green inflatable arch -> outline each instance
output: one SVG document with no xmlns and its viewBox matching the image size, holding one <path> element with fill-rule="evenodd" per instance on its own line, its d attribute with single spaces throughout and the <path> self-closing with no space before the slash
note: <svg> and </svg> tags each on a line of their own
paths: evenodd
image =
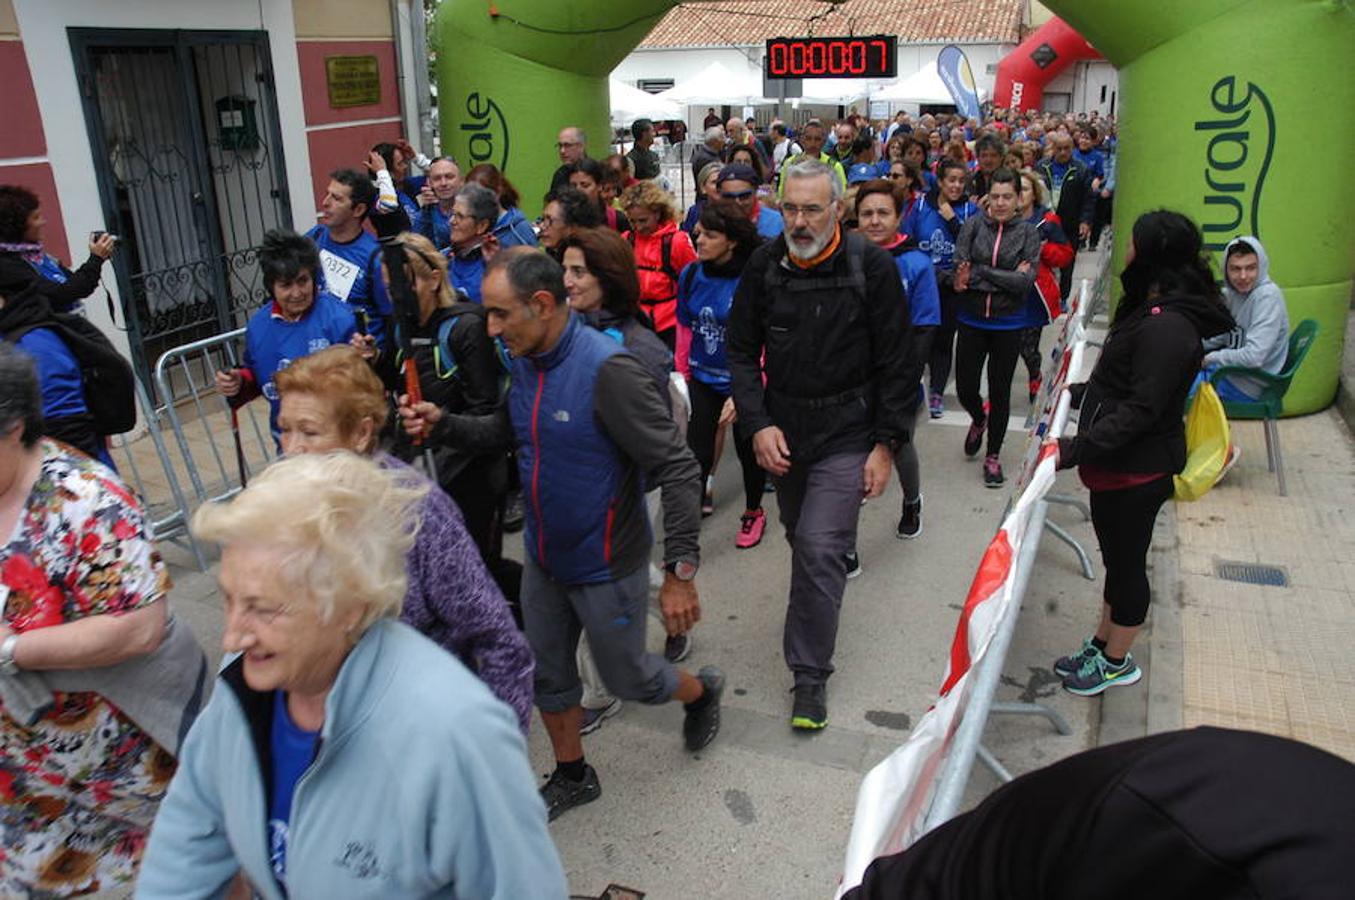
<svg viewBox="0 0 1355 900">
<path fill-rule="evenodd" d="M 1209 245 L 1219 249 L 1235 234 L 1255 234 L 1267 245 L 1274 279 L 1285 289 L 1292 324 L 1309 317 L 1320 323 L 1320 337 L 1287 397 L 1287 413 L 1307 413 L 1328 406 L 1335 394 L 1355 263 L 1355 218 L 1344 179 L 1355 161 L 1355 15 L 1348 0 L 1143 0 L 1133 3 L 1106 3 L 1101 0 L 1046 0 L 1047 5 L 1080 31 L 1120 72 L 1122 147 L 1118 172 L 1116 266 L 1123 259 L 1130 223 L 1141 213 L 1163 205 L 1182 210 L 1200 222 Z M 607 76 L 674 4 L 676 0 L 445 0 L 438 11 L 440 121 L 444 147 L 465 163 L 493 162 L 521 188 L 527 209 L 534 212 L 556 166 L 555 135 L 566 124 L 585 128 L 593 155 L 601 154 L 609 139 Z"/>
<path fill-rule="evenodd" d="M 442 146 L 466 166 L 488 162 L 501 168 L 521 191 L 526 211 L 535 212 L 559 162 L 554 145 L 560 128 L 579 125 L 587 132 L 590 156 L 604 156 L 610 141 L 608 75 L 674 5 L 677 0 L 444 0 L 439 7 L 436 27 L 439 40 L 438 96 Z"/>
<path fill-rule="evenodd" d="M 1219 251 L 1233 235 L 1254 234 L 1267 246 L 1272 276 L 1286 292 L 1291 327 L 1307 317 L 1319 322 L 1319 338 L 1286 398 L 1286 413 L 1301 414 L 1325 408 L 1334 397 L 1341 365 L 1343 339 L 1355 270 L 1355 217 L 1346 180 L 1355 164 L 1355 16 L 1349 0 L 1141 0 L 1131 3 L 1107 3 L 1102 0 L 1045 0 L 1046 5 L 1072 25 L 1119 69 L 1121 149 L 1117 173 L 1115 264 L 1118 270 L 1128 244 L 1128 226 L 1141 213 L 1164 205 L 1187 213 L 1202 226 L 1207 244 Z"/>
</svg>

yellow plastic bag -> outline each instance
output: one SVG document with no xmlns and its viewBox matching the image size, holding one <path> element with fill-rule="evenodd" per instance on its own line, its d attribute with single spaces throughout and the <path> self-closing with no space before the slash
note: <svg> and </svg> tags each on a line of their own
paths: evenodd
<svg viewBox="0 0 1355 900">
<path fill-rule="evenodd" d="M 1229 424 L 1222 404 L 1213 386 L 1206 381 L 1198 388 L 1186 419 L 1186 436 L 1188 457 L 1184 470 L 1174 478 L 1176 500 L 1193 501 L 1205 495 L 1218 480 L 1225 466 L 1231 441 Z"/>
</svg>

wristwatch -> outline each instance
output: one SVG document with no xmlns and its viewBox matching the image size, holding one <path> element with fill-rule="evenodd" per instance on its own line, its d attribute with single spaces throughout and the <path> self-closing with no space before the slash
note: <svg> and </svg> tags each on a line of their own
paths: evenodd
<svg viewBox="0 0 1355 900">
<path fill-rule="evenodd" d="M 669 563 L 665 566 L 665 570 L 679 580 L 686 582 L 691 582 L 694 578 L 698 569 L 697 565 L 689 561 L 681 560 L 675 562 Z"/>
<path fill-rule="evenodd" d="M 0 672 L 9 675 L 17 675 L 20 670 L 14 658 L 15 650 L 19 636 L 18 634 L 11 634 L 0 643 Z"/>
</svg>

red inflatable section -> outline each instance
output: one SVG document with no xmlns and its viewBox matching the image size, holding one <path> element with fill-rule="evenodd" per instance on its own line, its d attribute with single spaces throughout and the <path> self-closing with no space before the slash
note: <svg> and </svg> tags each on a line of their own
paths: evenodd
<svg viewBox="0 0 1355 900">
<path fill-rule="evenodd" d="M 1022 111 L 1042 109 L 1044 88 L 1071 64 L 1078 61 L 1101 58 L 1100 54 L 1076 31 L 1060 18 L 1056 17 L 1048 21 L 999 62 L 992 102 L 996 108 L 1015 108 Z"/>
</svg>

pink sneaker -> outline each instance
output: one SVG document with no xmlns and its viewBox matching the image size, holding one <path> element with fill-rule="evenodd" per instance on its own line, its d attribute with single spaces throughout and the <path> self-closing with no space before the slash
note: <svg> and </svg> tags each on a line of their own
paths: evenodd
<svg viewBox="0 0 1355 900">
<path fill-rule="evenodd" d="M 736 538 L 736 549 L 746 549 L 758 546 L 764 534 L 766 523 L 765 513 L 761 508 L 751 512 L 747 512 L 741 517 L 739 534 Z"/>
</svg>

